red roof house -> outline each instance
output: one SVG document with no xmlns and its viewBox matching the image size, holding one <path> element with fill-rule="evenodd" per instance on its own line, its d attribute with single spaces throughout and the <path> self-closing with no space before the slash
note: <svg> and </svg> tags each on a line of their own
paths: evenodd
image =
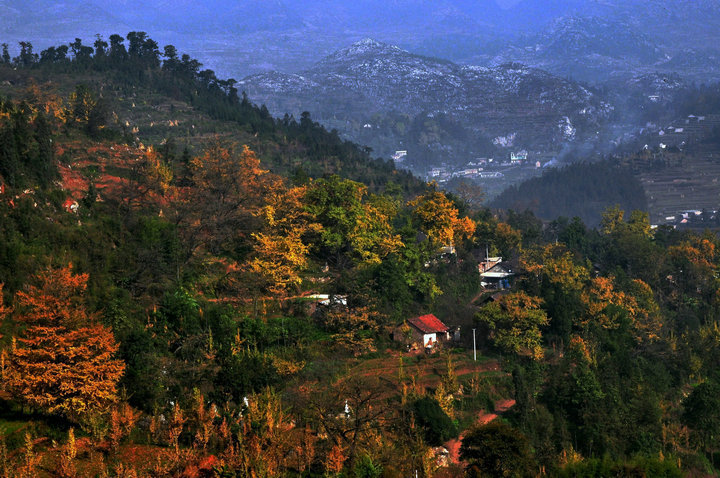
<svg viewBox="0 0 720 478">
<path fill-rule="evenodd" d="M 447 332 L 450 329 L 433 314 L 428 314 L 417 317 L 408 319 L 408 323 L 424 334 L 441 333 Z"/>
<path fill-rule="evenodd" d="M 433 348 L 438 341 L 445 341 L 450 339 L 449 327 L 432 314 L 427 314 L 422 316 L 412 318 L 407 320 L 405 324 L 397 329 L 394 334 L 394 340 L 407 343 L 416 342 L 421 342 L 426 349 Z"/>
</svg>

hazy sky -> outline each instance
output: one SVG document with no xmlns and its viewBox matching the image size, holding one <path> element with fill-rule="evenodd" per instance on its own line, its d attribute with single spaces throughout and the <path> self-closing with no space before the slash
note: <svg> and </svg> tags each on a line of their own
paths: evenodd
<svg viewBox="0 0 720 478">
<path fill-rule="evenodd" d="M 501 6 L 501 7 L 506 8 L 510 7 L 520 2 L 522 0 L 496 0 L 496 3 Z"/>
</svg>

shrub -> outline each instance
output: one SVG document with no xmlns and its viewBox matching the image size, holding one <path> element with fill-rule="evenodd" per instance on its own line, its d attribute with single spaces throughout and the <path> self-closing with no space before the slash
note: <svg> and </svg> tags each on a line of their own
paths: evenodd
<svg viewBox="0 0 720 478">
<path fill-rule="evenodd" d="M 440 445 L 446 441 L 458 436 L 458 431 L 456 426 L 450 418 L 442 409 L 439 404 L 435 399 L 428 397 L 419 398 L 413 405 L 416 422 L 424 429 L 426 442 L 431 445 L 435 446 Z"/>
</svg>

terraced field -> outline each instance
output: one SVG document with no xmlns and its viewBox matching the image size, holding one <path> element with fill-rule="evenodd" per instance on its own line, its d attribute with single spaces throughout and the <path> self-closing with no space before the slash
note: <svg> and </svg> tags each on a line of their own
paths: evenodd
<svg viewBox="0 0 720 478">
<path fill-rule="evenodd" d="M 691 210 L 716 210 L 720 208 L 720 154 L 706 152 L 659 170 L 644 172 L 639 175 L 646 193 L 652 224 L 664 224 L 669 222 L 665 218 Z"/>
</svg>

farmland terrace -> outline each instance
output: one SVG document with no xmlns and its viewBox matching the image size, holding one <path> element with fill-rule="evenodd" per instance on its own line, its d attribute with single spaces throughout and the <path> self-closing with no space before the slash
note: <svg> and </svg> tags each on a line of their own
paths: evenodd
<svg viewBox="0 0 720 478">
<path fill-rule="evenodd" d="M 652 224 L 666 224 L 675 222 L 672 218 L 677 217 L 688 211 L 717 210 L 720 205 L 720 152 L 701 152 L 669 165 L 640 173 L 640 178 L 646 193 Z"/>
</svg>

